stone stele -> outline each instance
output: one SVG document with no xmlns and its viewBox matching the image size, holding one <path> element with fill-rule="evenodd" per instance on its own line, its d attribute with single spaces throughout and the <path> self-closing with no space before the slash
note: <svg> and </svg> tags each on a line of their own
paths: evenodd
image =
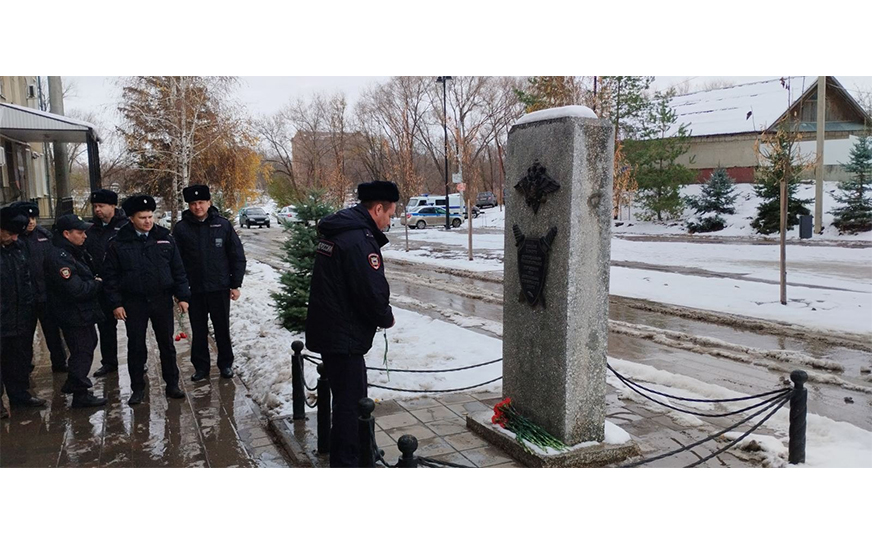
<svg viewBox="0 0 872 545">
<path fill-rule="evenodd" d="M 507 203 L 504 276 L 503 391 L 519 411 L 568 445 L 604 439 L 606 361 L 608 333 L 608 303 L 614 138 L 612 126 L 585 107 L 568 107 L 527 115 L 514 125 L 509 133 L 507 152 Z M 539 245 L 519 257 L 518 235 L 523 236 L 526 244 Z M 523 291 L 518 260 L 525 263 Z M 527 177 L 527 193 L 515 186 Z"/>
</svg>

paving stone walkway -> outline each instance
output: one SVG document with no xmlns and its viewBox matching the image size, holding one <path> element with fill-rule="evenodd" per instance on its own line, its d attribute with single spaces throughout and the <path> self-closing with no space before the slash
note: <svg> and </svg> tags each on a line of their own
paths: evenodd
<svg viewBox="0 0 872 545">
<path fill-rule="evenodd" d="M 35 352 L 35 369 L 31 377 L 34 394 L 50 401 L 43 409 L 15 408 L 8 419 L 0 420 L 0 467 L 288 467 L 283 451 L 273 441 L 257 406 L 247 395 L 246 387 L 239 378 L 221 379 L 214 367 L 209 381 L 196 383 L 189 381 L 192 370 L 189 358 L 190 342 L 185 340 L 176 343 L 181 377 L 180 385 L 186 394 L 186 399 L 166 399 L 155 340 L 149 331 L 149 354 L 146 402 L 133 408 L 126 404 L 131 392 L 126 360 L 126 338 L 122 323 L 118 330 L 120 364 L 119 373 L 93 380 L 95 394 L 109 398 L 108 405 L 95 409 L 70 409 L 71 397 L 59 393 L 67 374 L 52 374 L 45 344 L 41 341 Z M 92 372 L 98 368 L 100 359 L 98 347 Z"/>
</svg>

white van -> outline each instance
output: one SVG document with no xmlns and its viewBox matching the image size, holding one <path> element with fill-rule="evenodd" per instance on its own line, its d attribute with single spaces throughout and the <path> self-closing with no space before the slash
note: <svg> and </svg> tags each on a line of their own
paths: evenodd
<svg viewBox="0 0 872 545">
<path fill-rule="evenodd" d="M 445 196 L 441 195 L 433 195 L 425 194 L 417 196 L 411 198 L 408 203 L 406 209 L 408 211 L 424 206 L 436 206 L 445 207 Z M 462 214 L 464 218 L 467 217 L 467 211 L 461 193 L 455 193 L 449 195 L 450 214 Z M 478 215 L 478 209 L 474 207 L 474 217 Z"/>
</svg>

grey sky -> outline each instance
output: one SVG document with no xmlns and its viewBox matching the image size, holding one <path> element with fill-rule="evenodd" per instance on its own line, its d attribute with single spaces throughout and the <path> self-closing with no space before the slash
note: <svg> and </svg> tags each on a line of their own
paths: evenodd
<svg viewBox="0 0 872 545">
<path fill-rule="evenodd" d="M 291 100 L 308 97 L 315 93 L 325 93 L 344 92 L 350 104 L 354 104 L 364 89 L 377 82 L 387 80 L 389 76 L 351 77 L 291 76 L 270 76 L 254 77 L 241 77 L 237 97 L 252 115 L 273 114 Z M 117 84 L 118 77 L 87 77 L 65 76 L 65 80 L 75 84 L 75 93 L 65 101 L 65 109 L 68 114 L 73 110 L 96 113 L 104 123 L 110 124 L 114 116 L 114 110 L 121 94 Z M 737 84 L 775 78 L 779 76 L 657 76 L 653 87 L 660 89 L 688 80 L 694 88 L 709 80 L 719 79 L 728 80 Z M 855 94 L 857 89 L 872 91 L 872 76 L 836 76 L 838 80 Z"/>
</svg>

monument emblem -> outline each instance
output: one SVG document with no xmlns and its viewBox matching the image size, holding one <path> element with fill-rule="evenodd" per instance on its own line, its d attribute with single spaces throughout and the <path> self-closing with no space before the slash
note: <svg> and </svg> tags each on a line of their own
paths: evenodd
<svg viewBox="0 0 872 545">
<path fill-rule="evenodd" d="M 545 167 L 540 164 L 537 159 L 527 170 L 527 175 L 514 187 L 524 194 L 526 203 L 533 208 L 534 214 L 538 212 L 539 206 L 547 200 L 547 195 L 560 189 L 560 184 L 548 175 Z"/>
<path fill-rule="evenodd" d="M 557 227 L 552 227 L 546 235 L 536 240 L 528 239 L 517 225 L 512 225 L 518 251 L 518 266 L 521 288 L 521 293 L 519 299 L 522 303 L 525 299 L 533 308 L 540 302 L 545 308 L 545 300 L 543 292 L 548 263 L 548 255 L 557 232 Z"/>
</svg>

